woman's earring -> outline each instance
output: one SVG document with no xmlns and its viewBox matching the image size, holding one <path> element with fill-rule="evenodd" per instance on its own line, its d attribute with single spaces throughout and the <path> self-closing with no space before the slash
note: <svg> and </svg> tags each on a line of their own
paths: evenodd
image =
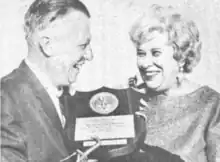
<svg viewBox="0 0 220 162">
<path fill-rule="evenodd" d="M 177 85 L 180 86 L 183 79 L 183 67 L 179 67 L 179 73 L 176 78 L 177 80 Z"/>
</svg>

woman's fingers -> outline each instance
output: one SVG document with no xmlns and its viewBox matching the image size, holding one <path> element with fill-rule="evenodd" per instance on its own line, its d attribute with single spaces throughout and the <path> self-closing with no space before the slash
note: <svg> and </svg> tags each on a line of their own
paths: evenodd
<svg viewBox="0 0 220 162">
<path fill-rule="evenodd" d="M 141 97 L 140 102 L 140 104 L 144 106 L 145 107 L 149 107 L 148 103 L 143 99 Z"/>
<path fill-rule="evenodd" d="M 144 121 L 147 121 L 147 116 L 145 112 L 143 111 L 139 111 L 135 112 L 135 115 L 142 117 L 146 120 Z"/>
</svg>

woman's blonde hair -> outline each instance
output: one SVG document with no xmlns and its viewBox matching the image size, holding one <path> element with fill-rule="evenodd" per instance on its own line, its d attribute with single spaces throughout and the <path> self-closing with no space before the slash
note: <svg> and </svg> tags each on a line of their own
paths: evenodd
<svg viewBox="0 0 220 162">
<path fill-rule="evenodd" d="M 185 18 L 173 8 L 169 6 L 170 7 L 164 7 L 157 5 L 153 5 L 149 8 L 149 12 L 141 16 L 133 25 L 130 31 L 130 38 L 137 48 L 142 44 L 146 42 L 149 36 L 152 32 L 167 33 L 168 35 L 168 43 L 174 47 L 175 52 L 173 56 L 175 60 L 184 62 L 183 71 L 187 73 L 191 72 L 193 68 L 197 65 L 200 60 L 201 54 L 201 48 L 202 42 L 201 44 L 200 38 L 199 31 L 194 21 Z"/>
</svg>

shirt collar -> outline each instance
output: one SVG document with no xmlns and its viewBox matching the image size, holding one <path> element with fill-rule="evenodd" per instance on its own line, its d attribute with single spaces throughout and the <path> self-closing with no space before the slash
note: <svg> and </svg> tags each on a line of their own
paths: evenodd
<svg viewBox="0 0 220 162">
<path fill-rule="evenodd" d="M 34 73 L 44 87 L 50 95 L 53 95 L 57 97 L 57 98 L 61 96 L 63 92 L 63 89 L 59 89 L 53 85 L 51 81 L 48 76 L 39 69 L 39 67 L 38 67 L 33 63 L 31 63 L 26 57 L 25 62 Z"/>
</svg>

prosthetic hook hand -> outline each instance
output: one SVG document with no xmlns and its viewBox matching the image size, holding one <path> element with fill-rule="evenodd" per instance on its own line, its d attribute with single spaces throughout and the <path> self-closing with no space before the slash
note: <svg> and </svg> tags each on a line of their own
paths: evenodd
<svg viewBox="0 0 220 162">
<path fill-rule="evenodd" d="M 97 137 L 92 138 L 96 141 L 96 144 L 91 147 L 84 152 L 80 151 L 81 150 L 76 150 L 77 154 L 77 161 L 75 162 L 87 162 L 88 160 L 88 155 L 90 154 L 99 147 L 101 146 L 101 142 L 99 138 Z"/>
<path fill-rule="evenodd" d="M 82 151 L 78 149 L 70 155 L 67 157 L 61 160 L 60 161 L 60 162 L 64 162 L 74 156 L 77 156 L 77 158 L 76 162 L 88 162 L 89 158 L 88 160 L 89 153 L 90 154 L 99 147 L 101 146 L 101 142 L 99 138 L 97 137 L 93 137 L 95 138 L 91 138 L 96 141 L 96 144 L 95 144 L 84 152 L 82 152 Z"/>
</svg>

